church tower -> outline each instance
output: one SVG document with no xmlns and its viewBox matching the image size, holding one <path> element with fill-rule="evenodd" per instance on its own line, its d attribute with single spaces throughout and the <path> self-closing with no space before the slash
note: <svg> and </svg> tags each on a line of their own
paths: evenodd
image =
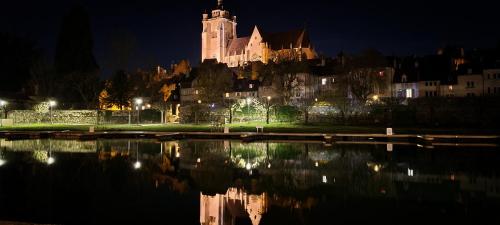
<svg viewBox="0 0 500 225">
<path fill-rule="evenodd" d="M 223 0 L 218 0 L 217 8 L 213 10 L 210 15 L 204 12 L 202 22 L 203 27 L 202 34 L 202 54 L 201 58 L 202 62 L 206 59 L 215 59 L 219 62 L 223 62 L 230 40 L 231 40 L 237 37 L 236 30 L 236 16 L 231 16 L 229 11 L 224 10 L 223 4 Z"/>
</svg>

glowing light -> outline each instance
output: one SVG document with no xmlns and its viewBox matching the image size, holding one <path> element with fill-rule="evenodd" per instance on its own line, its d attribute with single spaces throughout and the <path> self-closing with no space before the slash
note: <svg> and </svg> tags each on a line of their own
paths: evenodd
<svg viewBox="0 0 500 225">
<path fill-rule="evenodd" d="M 57 102 L 53 100 L 50 100 L 49 102 L 49 106 L 52 107 L 56 106 L 57 104 Z"/>
<path fill-rule="evenodd" d="M 228 98 L 230 97 L 230 93 L 225 93 L 225 97 Z"/>
<path fill-rule="evenodd" d="M 379 96 L 377 95 L 375 95 L 371 98 L 375 101 L 378 101 L 379 100 Z"/>
<path fill-rule="evenodd" d="M 319 163 L 317 162 L 315 162 L 315 167 L 319 167 Z"/>
<path fill-rule="evenodd" d="M 271 100 L 271 96 L 267 96 L 267 100 L 270 101 Z"/>
<path fill-rule="evenodd" d="M 49 165 L 53 165 L 51 164 L 55 163 L 55 158 L 54 158 L 50 156 L 49 158 L 48 156 L 47 163 Z"/>
<path fill-rule="evenodd" d="M 141 166 L 141 162 L 137 161 L 134 163 L 134 168 L 136 169 L 140 169 L 142 165 Z"/>
<path fill-rule="evenodd" d="M 323 183 L 327 183 L 327 179 L 326 175 L 323 175 L 322 177 L 322 181 Z"/>
<path fill-rule="evenodd" d="M 315 102 L 319 101 L 317 100 L 319 99 L 315 98 Z"/>
<path fill-rule="evenodd" d="M 322 85 L 326 85 L 327 81 L 327 79 L 326 78 L 322 78 L 321 83 Z"/>
<path fill-rule="evenodd" d="M 267 168 L 271 168 L 271 163 L 269 163 L 267 167 Z"/>
<path fill-rule="evenodd" d="M 197 163 L 200 163 L 201 161 L 201 159 L 199 158 L 197 158 Z"/>
<path fill-rule="evenodd" d="M 175 154 L 176 158 L 180 158 L 181 154 L 180 156 L 180 152 L 176 152 L 176 156 Z"/>
<path fill-rule="evenodd" d="M 8 103 L 6 101 L 2 100 L 0 100 L 0 106 L 2 107 L 7 105 Z"/>
<path fill-rule="evenodd" d="M 379 172 L 380 168 L 378 165 L 375 165 L 374 167 L 374 171 L 377 172 Z"/>
<path fill-rule="evenodd" d="M 203 102 L 200 100 L 196 101 L 200 104 Z"/>
<path fill-rule="evenodd" d="M 409 168 L 408 169 L 408 176 L 414 176 L 414 170 Z"/>
<path fill-rule="evenodd" d="M 137 98 L 136 97 L 135 102 L 137 105 L 141 105 L 143 103 L 143 99 L 141 98 Z"/>
<path fill-rule="evenodd" d="M 0 159 L 0 166 L 2 166 L 6 164 L 6 160 L 2 159 Z"/>
<path fill-rule="evenodd" d="M 249 163 L 246 164 L 246 169 L 249 170 L 251 169 L 251 164 Z"/>
<path fill-rule="evenodd" d="M 150 109 L 151 108 L 151 104 L 147 104 L 147 108 Z"/>
<path fill-rule="evenodd" d="M 251 100 L 251 98 L 249 96 L 246 100 L 246 103 L 249 104 L 250 104 Z"/>
</svg>

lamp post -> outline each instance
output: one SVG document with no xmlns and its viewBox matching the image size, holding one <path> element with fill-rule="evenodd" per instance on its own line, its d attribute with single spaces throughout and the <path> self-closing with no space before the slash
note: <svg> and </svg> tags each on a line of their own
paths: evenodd
<svg viewBox="0 0 500 225">
<path fill-rule="evenodd" d="M 142 102 L 143 104 L 143 99 L 141 98 L 136 98 L 135 100 L 137 112 L 138 112 L 137 119 L 137 123 L 139 126 L 140 122 L 140 113 Z"/>
<path fill-rule="evenodd" d="M 53 123 L 52 114 L 53 106 L 54 108 L 57 104 L 57 102 L 53 100 L 49 100 L 49 111 L 50 121 L 51 125 Z"/>
<path fill-rule="evenodd" d="M 269 112 L 270 106 L 271 96 L 267 96 L 266 100 L 267 98 L 266 113 L 266 124 L 269 124 Z"/>
<path fill-rule="evenodd" d="M 4 118 L 7 119 L 7 114 L 6 107 L 8 103 L 5 101 L 4 100 L 0 100 L 0 106 L 2 109 L 4 113 Z"/>
<path fill-rule="evenodd" d="M 247 116 L 251 115 L 250 114 L 250 110 L 249 106 L 250 108 L 251 99 L 249 96 L 247 99 L 246 97 L 247 109 Z M 250 123 L 250 120 L 249 121 Z"/>
</svg>

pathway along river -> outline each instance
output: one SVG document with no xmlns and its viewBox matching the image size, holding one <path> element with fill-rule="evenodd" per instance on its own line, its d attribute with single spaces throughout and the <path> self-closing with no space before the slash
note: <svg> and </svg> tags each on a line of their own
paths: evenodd
<svg viewBox="0 0 500 225">
<path fill-rule="evenodd" d="M 440 223 L 500 224 L 500 149 L 496 147 L 437 147 L 429 149 L 411 145 L 349 144 L 324 145 L 320 143 L 290 142 L 266 142 L 248 143 L 232 140 L 188 140 L 165 142 L 135 139 L 84 141 L 47 139 L 10 141 L 0 140 L 0 221 L 11 221 L 44 224 L 249 224 L 417 224 Z"/>
</svg>

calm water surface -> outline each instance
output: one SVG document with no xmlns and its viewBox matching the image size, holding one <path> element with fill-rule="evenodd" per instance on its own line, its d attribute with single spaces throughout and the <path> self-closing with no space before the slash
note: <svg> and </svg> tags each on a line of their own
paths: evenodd
<svg viewBox="0 0 500 225">
<path fill-rule="evenodd" d="M 229 225 L 238 224 L 418 224 L 440 223 L 500 224 L 500 149 L 493 147 L 436 147 L 432 149 L 406 145 L 389 146 L 372 144 L 335 144 L 327 147 L 321 143 L 281 142 L 244 143 L 237 141 L 211 140 L 207 141 L 191 140 L 160 142 L 149 140 L 109 140 L 87 141 L 45 140 L 10 141 L 0 140 L 0 221 L 14 221 L 44 224 L 203 224 Z"/>
</svg>

